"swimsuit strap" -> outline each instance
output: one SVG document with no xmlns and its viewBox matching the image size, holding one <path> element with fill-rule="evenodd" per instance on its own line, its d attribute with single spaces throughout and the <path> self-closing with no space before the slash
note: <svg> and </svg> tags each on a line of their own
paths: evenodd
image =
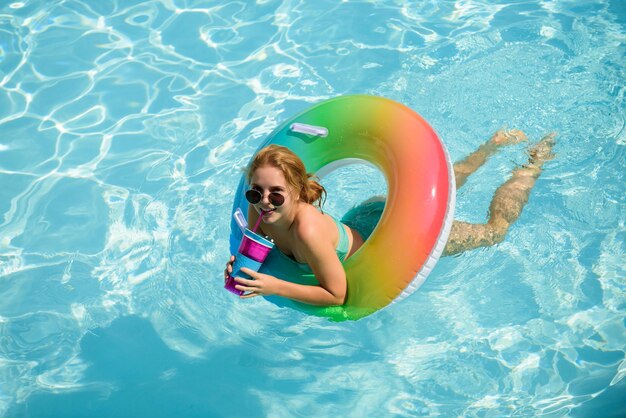
<svg viewBox="0 0 626 418">
<path fill-rule="evenodd" d="M 338 219 L 331 215 L 330 215 L 337 225 L 339 236 L 338 242 L 336 248 L 336 252 L 339 259 L 342 263 L 344 261 L 349 250 L 349 239 L 345 224 L 344 226 Z"/>
</svg>

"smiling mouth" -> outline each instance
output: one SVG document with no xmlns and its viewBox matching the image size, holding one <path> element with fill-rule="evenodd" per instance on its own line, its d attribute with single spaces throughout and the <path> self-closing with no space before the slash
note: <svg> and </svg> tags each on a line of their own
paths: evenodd
<svg viewBox="0 0 626 418">
<path fill-rule="evenodd" d="M 276 209 L 266 210 L 261 209 L 261 215 L 262 217 L 266 217 L 272 214 L 275 210 Z"/>
</svg>

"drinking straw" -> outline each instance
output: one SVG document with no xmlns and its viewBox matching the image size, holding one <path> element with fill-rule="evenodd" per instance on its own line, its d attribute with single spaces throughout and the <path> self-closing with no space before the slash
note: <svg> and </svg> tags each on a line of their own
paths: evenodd
<svg viewBox="0 0 626 418">
<path fill-rule="evenodd" d="M 256 231 L 258 228 L 262 219 L 262 217 L 266 211 L 262 210 L 261 209 L 261 213 L 256 222 L 254 226 L 252 231 L 256 233 Z"/>
</svg>

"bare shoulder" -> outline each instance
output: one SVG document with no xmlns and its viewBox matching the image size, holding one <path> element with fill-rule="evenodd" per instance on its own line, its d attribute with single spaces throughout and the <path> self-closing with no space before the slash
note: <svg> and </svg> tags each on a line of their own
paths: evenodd
<svg viewBox="0 0 626 418">
<path fill-rule="evenodd" d="M 319 243 L 327 240 L 330 241 L 332 240 L 328 233 L 328 226 L 326 217 L 310 204 L 298 212 L 297 222 L 295 224 L 296 230 L 295 232 L 299 239 L 306 243 Z"/>
</svg>

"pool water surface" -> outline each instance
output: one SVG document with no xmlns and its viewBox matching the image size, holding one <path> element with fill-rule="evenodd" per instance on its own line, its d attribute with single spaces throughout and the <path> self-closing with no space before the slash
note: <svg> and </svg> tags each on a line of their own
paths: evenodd
<svg viewBox="0 0 626 418">
<path fill-rule="evenodd" d="M 625 204 L 626 136 L 624 108 L 626 8 L 618 1 L 319 1 L 146 1 L 32 0 L 0 4 L 0 417 L 385 416 L 626 416 L 626 309 Z M 260 298 L 241 301 L 223 289 L 222 272 L 228 257 L 230 212 L 241 169 L 264 138 L 281 123 L 321 100 L 348 94 L 369 94 L 391 98 L 418 112 L 434 127 L 455 161 L 464 158 L 502 127 L 524 130 L 533 144 L 549 132 L 557 132 L 556 157 L 546 164 L 521 215 L 501 244 L 441 259 L 422 287 L 408 298 L 361 320 L 337 323 L 275 306 Z M 528 161 L 527 143 L 504 147 L 457 192 L 456 219 L 484 223 L 492 194 L 514 168 Z M 340 216 L 355 204 L 387 189 L 378 170 L 358 165 L 345 167 L 322 180 L 330 195 L 325 210 Z"/>
</svg>

